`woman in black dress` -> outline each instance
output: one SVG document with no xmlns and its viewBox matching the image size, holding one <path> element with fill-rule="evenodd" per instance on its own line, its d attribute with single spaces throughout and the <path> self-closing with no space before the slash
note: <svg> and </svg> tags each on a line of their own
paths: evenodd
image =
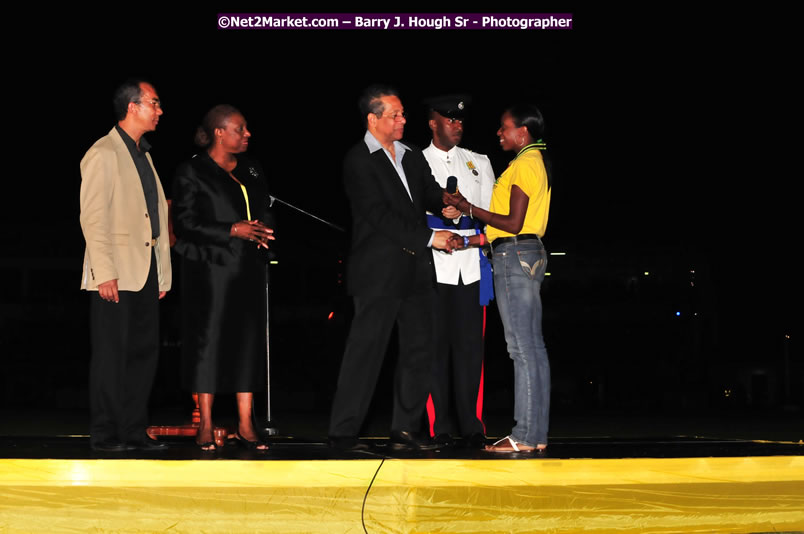
<svg viewBox="0 0 804 534">
<path fill-rule="evenodd" d="M 265 385 L 266 325 L 265 283 L 268 242 L 274 239 L 268 208 L 269 199 L 266 179 L 259 163 L 244 156 L 251 135 L 243 115 L 232 106 L 218 105 L 208 112 L 196 135 L 196 144 L 207 149 L 179 167 L 174 181 L 173 208 L 176 252 L 182 256 L 183 354 L 183 377 L 185 386 L 198 393 L 201 419 L 196 441 L 203 450 L 215 450 L 211 412 L 215 393 L 236 393 L 239 419 L 237 439 L 250 449 L 264 450 L 268 448 L 255 431 L 252 414 L 253 392 Z"/>
</svg>

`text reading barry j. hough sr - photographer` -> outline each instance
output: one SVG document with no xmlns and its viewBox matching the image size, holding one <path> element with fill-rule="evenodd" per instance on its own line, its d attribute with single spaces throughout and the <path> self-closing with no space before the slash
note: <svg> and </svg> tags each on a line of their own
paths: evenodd
<svg viewBox="0 0 804 534">
<path fill-rule="evenodd" d="M 219 29 L 337 29 L 410 30 L 432 29 L 436 30 L 453 29 L 498 29 L 549 30 L 572 29 L 572 14 L 563 13 L 491 14 L 357 14 L 353 13 L 301 14 L 265 14 L 241 13 L 239 14 L 218 14 L 218 25 Z"/>
</svg>

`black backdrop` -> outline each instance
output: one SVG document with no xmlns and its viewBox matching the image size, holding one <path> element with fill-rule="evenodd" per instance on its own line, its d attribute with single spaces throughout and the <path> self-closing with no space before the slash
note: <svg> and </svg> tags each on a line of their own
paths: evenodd
<svg viewBox="0 0 804 534">
<path fill-rule="evenodd" d="M 339 177 L 342 153 L 363 134 L 355 98 L 371 82 L 396 84 L 409 111 L 405 140 L 423 147 L 428 141 L 422 98 L 458 90 L 474 96 L 463 145 L 489 155 L 498 173 L 508 164 L 494 137 L 503 106 L 522 99 L 536 103 L 544 112 L 556 179 L 546 247 L 568 255 L 554 258 L 545 291 L 547 335 L 554 367 L 558 406 L 656 408 L 776 405 L 783 402 L 783 348 L 791 349 L 794 383 L 801 386 L 801 355 L 796 343 L 794 269 L 793 172 L 782 163 L 791 147 L 775 122 L 801 110 L 791 99 L 789 35 L 777 20 L 774 31 L 741 14 L 611 10 L 575 11 L 572 31 L 218 31 L 214 9 L 162 14 L 158 6 L 137 4 L 114 11 L 62 11 L 16 19 L 22 33 L 5 36 L 7 51 L 4 96 L 7 160 L 2 296 L 3 404 L 13 406 L 66 396 L 81 398 L 87 354 L 85 300 L 78 290 L 83 243 L 78 224 L 79 160 L 88 147 L 113 126 L 110 93 L 127 76 L 142 76 L 154 82 L 166 109 L 157 131 L 149 134 L 157 169 L 169 193 L 174 166 L 194 153 L 192 134 L 206 109 L 221 102 L 241 108 L 253 134 L 250 151 L 268 170 L 273 194 L 345 227 L 350 222 Z M 275 363 L 283 388 L 318 394 L 308 409 L 325 407 L 334 381 L 350 308 L 338 281 L 348 237 L 283 208 L 278 208 L 278 265 L 272 268 Z M 489 377 L 489 395 L 508 400 L 505 352 L 492 306 L 488 353 L 494 353 L 501 378 Z M 178 292 L 165 300 L 163 335 L 166 351 L 176 348 Z M 722 389 L 734 387 L 742 396 L 723 398 Z"/>
</svg>

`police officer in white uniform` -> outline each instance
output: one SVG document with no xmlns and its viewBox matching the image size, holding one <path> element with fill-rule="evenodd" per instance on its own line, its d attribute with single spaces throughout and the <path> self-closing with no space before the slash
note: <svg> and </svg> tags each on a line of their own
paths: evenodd
<svg viewBox="0 0 804 534">
<path fill-rule="evenodd" d="M 487 260 L 478 248 L 470 248 L 449 254 L 433 250 L 437 279 L 436 320 L 437 354 L 434 364 L 434 378 L 431 392 L 436 419 L 430 421 L 438 443 L 445 446 L 453 444 L 452 435 L 460 434 L 469 447 L 481 448 L 485 445 L 484 426 L 476 411 L 483 361 L 483 323 L 484 307 L 493 297 L 491 270 Z M 463 121 L 469 97 L 465 95 L 445 95 L 427 100 L 432 142 L 423 152 L 436 179 L 441 187 L 450 188 L 449 177 L 455 177 L 458 191 L 472 204 L 489 208 L 494 182 L 494 173 L 488 157 L 457 146 L 461 140 L 463 132 Z M 429 225 L 435 229 L 448 229 L 461 235 L 474 235 L 483 229 L 482 223 L 452 207 L 448 207 L 438 214 L 428 213 Z"/>
</svg>

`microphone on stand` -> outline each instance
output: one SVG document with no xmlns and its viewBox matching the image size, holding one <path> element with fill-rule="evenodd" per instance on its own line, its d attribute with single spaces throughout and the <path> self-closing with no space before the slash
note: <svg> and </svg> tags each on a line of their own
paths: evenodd
<svg viewBox="0 0 804 534">
<path fill-rule="evenodd" d="M 277 202 L 286 206 L 296 211 L 305 215 L 341 232 L 347 231 L 342 227 L 319 217 L 313 214 L 276 197 L 269 195 L 269 207 L 273 207 L 273 203 Z"/>
<path fill-rule="evenodd" d="M 270 325 L 269 286 L 268 265 L 266 262 L 266 284 L 265 291 L 266 313 L 266 388 L 267 392 L 266 397 L 266 420 L 262 430 L 265 434 L 272 435 L 276 435 L 278 432 L 272 421 L 271 402 L 271 385 L 270 362 Z M 268 207 L 272 208 L 275 203 L 284 205 L 302 214 L 318 221 L 338 231 L 345 232 L 345 229 L 331 222 L 317 216 L 296 206 L 276 197 L 269 195 Z"/>
</svg>

